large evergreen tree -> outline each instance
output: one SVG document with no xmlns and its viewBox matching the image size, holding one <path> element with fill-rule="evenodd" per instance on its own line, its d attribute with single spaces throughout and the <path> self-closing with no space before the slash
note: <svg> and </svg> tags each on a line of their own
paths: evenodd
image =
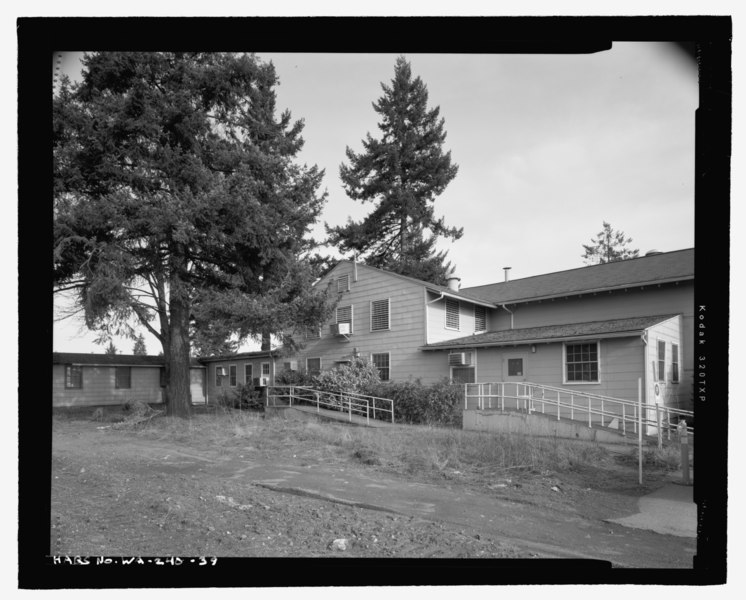
<svg viewBox="0 0 746 600">
<path fill-rule="evenodd" d="M 608 222 L 603 221 L 603 228 L 589 245 L 582 244 L 584 251 L 583 258 L 588 265 L 609 263 L 639 257 L 639 250 L 627 247 L 633 240 L 625 235 L 623 231 L 615 231 Z"/>
<path fill-rule="evenodd" d="M 329 308 L 325 293 L 310 288 L 316 276 L 308 234 L 326 198 L 318 192 L 323 173 L 315 167 L 298 166 L 293 161 L 302 144 L 302 121 L 292 123 L 289 111 L 276 118 L 274 86 L 278 83 L 274 68 L 252 55 L 216 53 L 131 53 L 109 52 L 86 55 L 82 82 L 72 85 L 66 80 L 54 102 L 54 291 L 73 293 L 89 328 L 107 334 L 136 336 L 132 321 L 138 321 L 161 342 L 165 361 L 167 414 L 185 416 L 191 412 L 189 385 L 190 345 L 205 353 L 233 349 L 244 340 L 317 324 L 326 318 Z"/>
<path fill-rule="evenodd" d="M 136 355 L 143 356 L 147 355 L 147 350 L 144 337 L 142 333 L 136 337 L 133 347 L 133 354 Z"/>
<path fill-rule="evenodd" d="M 462 229 L 447 227 L 443 218 L 435 219 L 433 203 L 456 175 L 458 167 L 452 163 L 450 153 L 443 150 L 445 138 L 444 119 L 439 116 L 439 107 L 428 109 L 428 89 L 419 77 L 413 79 L 410 63 L 401 56 L 396 61 L 394 78 L 389 86 L 382 84 L 383 96 L 372 106 L 380 116 L 381 139 L 375 139 L 368 133 L 363 143 L 364 152 L 358 154 L 348 147 L 345 152 L 350 164 L 340 166 L 340 175 L 349 198 L 363 202 L 372 201 L 376 203 L 374 210 L 360 222 L 350 220 L 343 226 L 327 227 L 329 242 L 345 253 L 355 252 L 367 264 L 443 285 L 451 265 L 445 261 L 447 252 L 436 252 L 434 246 L 438 236 L 457 240 L 462 234 Z"/>
</svg>

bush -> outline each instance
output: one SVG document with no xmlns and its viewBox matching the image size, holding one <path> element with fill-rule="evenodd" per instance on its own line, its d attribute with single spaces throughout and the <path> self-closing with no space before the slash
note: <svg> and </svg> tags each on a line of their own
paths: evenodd
<svg viewBox="0 0 746 600">
<path fill-rule="evenodd" d="M 363 392 L 368 395 L 394 400 L 395 421 L 401 423 L 455 426 L 461 426 L 461 408 L 463 401 L 463 385 L 452 384 L 446 380 L 432 385 L 424 385 L 418 380 L 412 380 L 405 382 L 384 382 L 368 385 Z"/>
<path fill-rule="evenodd" d="M 313 386 L 322 391 L 337 393 L 367 393 L 363 390 L 381 383 L 378 369 L 367 359 L 360 357 L 354 357 L 351 362 L 321 373 L 313 378 Z"/>
<path fill-rule="evenodd" d="M 254 388 L 253 385 L 239 384 L 234 390 L 227 391 L 223 390 L 218 398 L 218 404 L 222 406 L 243 409 L 259 409 L 263 407 L 262 393 Z"/>
<path fill-rule="evenodd" d="M 285 370 L 275 376 L 275 385 L 288 385 L 312 387 L 314 384 L 314 377 L 305 371 L 297 371 Z"/>
</svg>

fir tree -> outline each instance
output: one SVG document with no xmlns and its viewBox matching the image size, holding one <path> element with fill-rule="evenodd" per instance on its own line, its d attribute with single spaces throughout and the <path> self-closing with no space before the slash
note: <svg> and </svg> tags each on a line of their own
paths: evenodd
<svg viewBox="0 0 746 600">
<path fill-rule="evenodd" d="M 363 143 L 364 152 L 358 154 L 348 147 L 346 153 L 349 164 L 342 164 L 339 172 L 349 198 L 365 202 L 376 202 L 373 211 L 360 222 L 350 220 L 343 226 L 327 227 L 329 242 L 345 253 L 355 252 L 367 264 L 444 285 L 451 265 L 445 262 L 446 252 L 436 252 L 434 247 L 438 237 L 460 239 L 463 230 L 446 226 L 443 218 L 435 219 L 433 203 L 457 174 L 458 166 L 452 163 L 450 153 L 443 150 L 445 138 L 444 119 L 439 116 L 439 107 L 427 109 L 428 91 L 420 77 L 413 78 L 410 63 L 400 56 L 396 61 L 394 78 L 389 86 L 382 84 L 383 96 L 372 106 L 380 116 L 381 139 L 375 139 L 368 133 Z"/>
<path fill-rule="evenodd" d="M 633 240 L 630 238 L 625 238 L 624 232 L 613 230 L 610 224 L 604 221 L 602 231 L 598 232 L 595 240 L 589 245 L 582 244 L 585 251 L 582 257 L 588 265 L 609 263 L 638 257 L 640 251 L 636 249 L 631 249 L 627 247 Z"/>
<path fill-rule="evenodd" d="M 147 350 L 144 337 L 142 333 L 135 339 L 135 342 L 133 348 L 133 354 L 142 356 L 147 355 Z"/>
<path fill-rule="evenodd" d="M 302 121 L 292 122 L 288 111 L 276 118 L 274 86 L 279 83 L 273 66 L 247 54 L 106 52 L 85 55 L 82 83 L 71 85 L 65 80 L 53 104 L 54 208 L 54 279 L 57 293 L 72 292 L 84 312 L 87 328 L 109 335 L 135 336 L 134 319 L 161 342 L 165 365 L 167 415 L 190 415 L 189 358 L 192 347 L 202 352 L 231 349 L 248 338 L 323 322 L 330 310 L 325 294 L 310 287 L 317 274 L 310 259 L 314 244 L 308 237 L 326 198 L 318 193 L 323 172 L 293 163 L 302 145 Z"/>
</svg>

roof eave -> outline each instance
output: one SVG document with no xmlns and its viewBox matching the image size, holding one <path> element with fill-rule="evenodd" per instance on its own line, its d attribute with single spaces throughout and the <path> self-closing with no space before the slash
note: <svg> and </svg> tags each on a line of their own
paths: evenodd
<svg viewBox="0 0 746 600">
<path fill-rule="evenodd" d="M 553 343 L 569 341 L 631 337 L 640 336 L 647 328 L 611 333 L 598 333 L 548 338 L 531 338 L 507 341 L 493 342 L 450 344 L 435 346 L 421 346 L 419 350 L 430 351 L 447 350 L 461 348 L 480 348 L 495 347 L 512 346 L 532 344 Z"/>
</svg>

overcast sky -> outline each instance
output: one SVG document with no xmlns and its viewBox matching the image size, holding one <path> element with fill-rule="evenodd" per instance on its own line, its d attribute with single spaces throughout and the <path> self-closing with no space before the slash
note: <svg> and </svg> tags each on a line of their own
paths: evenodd
<svg viewBox="0 0 746 600">
<path fill-rule="evenodd" d="M 615 43 L 610 51 L 586 55 L 521 55 L 407 54 L 415 76 L 421 77 L 429 90 L 429 107 L 439 106 L 447 134 L 445 145 L 460 171 L 435 204 L 436 216 L 444 216 L 447 225 L 465 228 L 461 240 L 441 242 L 466 287 L 502 281 L 503 267 L 510 266 L 513 279 L 583 266 L 582 243 L 589 243 L 606 221 L 633 238 L 632 246 L 644 253 L 650 250 L 671 251 L 694 246 L 694 115 L 698 98 L 697 66 L 672 44 L 647 42 Z M 273 61 L 279 76 L 278 111 L 288 108 L 294 118 L 305 120 L 305 146 L 298 160 L 324 168 L 328 201 L 315 233 L 322 238 L 324 221 L 334 226 L 364 217 L 373 207 L 346 198 L 338 173 L 347 146 L 359 152 L 367 132 L 379 138 L 378 117 L 371 104 L 382 95 L 381 82 L 391 83 L 396 54 L 285 54 L 258 52 L 260 59 Z M 54 325 L 54 350 L 72 352 L 102 351 L 90 335 L 81 335 L 79 322 Z M 74 52 L 63 55 L 62 70 L 75 76 L 78 57 Z M 114 340 L 123 353 L 131 353 L 132 341 Z M 155 339 L 147 336 L 148 352 L 155 354 L 161 349 Z"/>
</svg>

